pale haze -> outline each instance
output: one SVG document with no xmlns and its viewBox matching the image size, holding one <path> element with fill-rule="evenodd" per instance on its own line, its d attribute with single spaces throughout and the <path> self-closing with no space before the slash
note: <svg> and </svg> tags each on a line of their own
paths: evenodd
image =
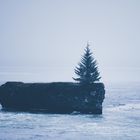
<svg viewBox="0 0 140 140">
<path fill-rule="evenodd" d="M 116 82 L 139 82 L 140 68 L 140 0 L 0 0 L 0 81 L 13 81 L 36 82 L 70 81 L 73 81 L 72 77 L 75 77 L 74 69 L 80 59 L 88 41 L 93 52 L 95 57 L 98 62 L 99 70 L 102 77 L 102 81 L 107 83 Z"/>
</svg>

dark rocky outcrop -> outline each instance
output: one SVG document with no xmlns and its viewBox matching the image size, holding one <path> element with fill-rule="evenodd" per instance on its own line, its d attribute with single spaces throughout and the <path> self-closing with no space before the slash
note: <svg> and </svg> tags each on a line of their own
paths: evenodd
<svg viewBox="0 0 140 140">
<path fill-rule="evenodd" d="M 102 112 L 102 104 L 104 97 L 105 93 L 104 86 L 102 83 L 96 83 L 89 86 L 82 86 L 78 84 L 72 83 L 58 83 L 60 82 L 54 83 L 32 83 L 12 82 L 8 82 L 0 86 L 0 105 L 1 103 L 3 109 L 8 109 L 24 111 L 34 111 L 34 110 L 38 111 L 42 111 L 52 113 L 70 113 L 74 111 L 77 111 L 81 113 L 86 113 L 101 114 Z"/>
</svg>

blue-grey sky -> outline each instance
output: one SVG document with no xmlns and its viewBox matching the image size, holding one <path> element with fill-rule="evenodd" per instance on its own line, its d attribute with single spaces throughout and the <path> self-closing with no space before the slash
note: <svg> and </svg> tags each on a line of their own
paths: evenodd
<svg viewBox="0 0 140 140">
<path fill-rule="evenodd" d="M 74 68 L 80 60 L 80 58 L 86 45 L 87 41 L 90 43 L 90 47 L 93 52 L 96 59 L 97 59 L 100 72 L 102 77 L 102 81 L 109 82 L 129 82 L 140 81 L 139 77 L 140 73 L 140 1 L 138 0 L 0 0 L 0 80 L 5 82 L 9 80 L 31 82 L 36 81 L 36 82 L 67 81 L 72 81 L 72 77 L 74 76 Z"/>
</svg>

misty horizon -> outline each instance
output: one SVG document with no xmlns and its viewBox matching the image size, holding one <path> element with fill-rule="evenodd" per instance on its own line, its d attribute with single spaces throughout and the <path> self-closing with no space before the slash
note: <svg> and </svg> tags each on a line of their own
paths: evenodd
<svg viewBox="0 0 140 140">
<path fill-rule="evenodd" d="M 98 63 L 99 70 L 102 78 L 100 82 L 105 82 L 109 83 L 116 82 L 140 82 L 139 78 L 140 70 L 140 58 L 139 54 L 140 48 L 139 49 L 140 44 L 139 40 L 140 34 L 140 20 L 139 16 L 140 10 L 140 1 L 136 0 L 132 1 L 131 0 L 115 1 L 107 0 L 109 1 L 91 1 L 93 0 L 83 1 L 78 0 L 76 1 L 48 1 L 43 0 L 39 1 L 26 0 L 22 1 L 14 0 L 14 2 L 9 0 L 5 1 L 0 0 L 0 5 L 0 51 L 0 73 L 1 81 L 12 81 L 35 82 L 40 82 L 73 81 L 72 77 L 75 77 L 74 68 L 80 60 L 88 41 L 90 45 L 90 48 L 93 52 L 93 54 Z"/>
</svg>

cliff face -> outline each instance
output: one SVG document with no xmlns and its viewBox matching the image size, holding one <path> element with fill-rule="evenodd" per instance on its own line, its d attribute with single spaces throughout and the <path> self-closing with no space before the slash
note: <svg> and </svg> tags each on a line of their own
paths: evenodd
<svg viewBox="0 0 140 140">
<path fill-rule="evenodd" d="M 8 82 L 0 86 L 0 104 L 2 105 L 3 109 L 11 109 L 25 111 L 34 111 L 32 110 L 40 111 L 44 111 L 52 113 L 70 113 L 74 111 L 77 111 L 82 113 L 86 113 L 101 114 L 102 112 L 102 101 L 103 103 L 105 93 L 104 86 L 102 83 L 96 83 L 91 85 L 87 87 L 81 86 L 79 84 L 71 83 L 32 83 L 12 82 Z"/>
</svg>

